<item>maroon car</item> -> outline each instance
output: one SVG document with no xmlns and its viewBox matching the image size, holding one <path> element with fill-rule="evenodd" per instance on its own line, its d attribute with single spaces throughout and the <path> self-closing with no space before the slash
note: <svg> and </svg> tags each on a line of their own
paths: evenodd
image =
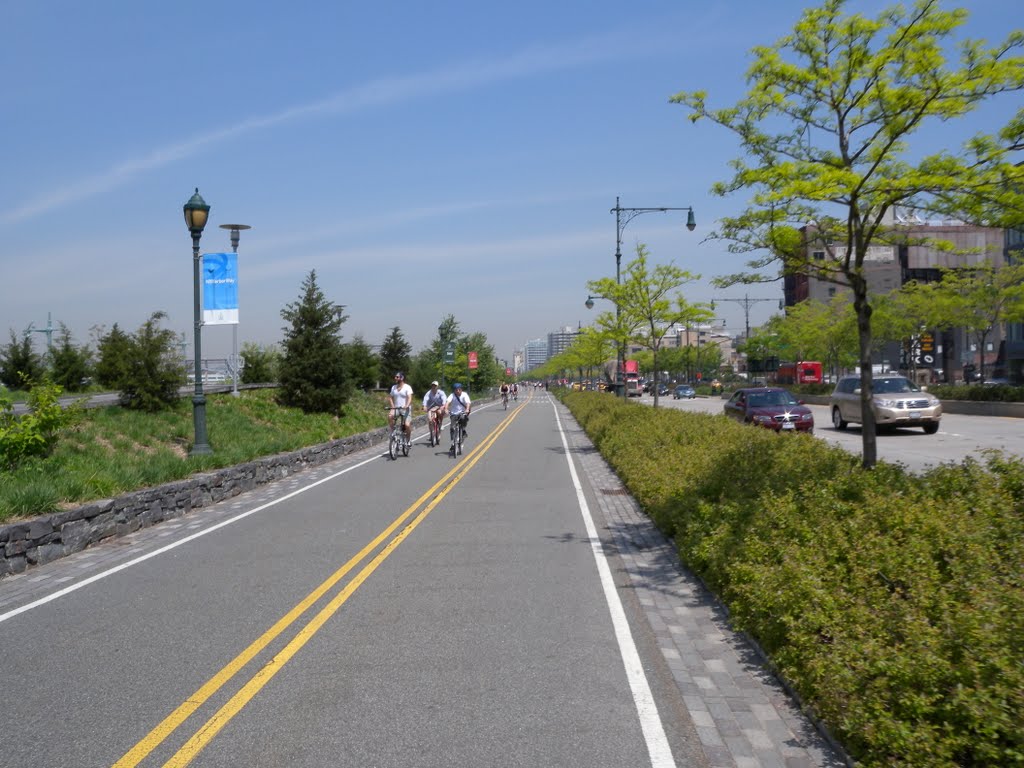
<svg viewBox="0 0 1024 768">
<path fill-rule="evenodd" d="M 778 431 L 796 431 L 812 433 L 814 427 L 813 412 L 785 389 L 773 387 L 758 387 L 738 389 L 724 405 L 724 414 L 741 422 L 756 424 Z"/>
</svg>

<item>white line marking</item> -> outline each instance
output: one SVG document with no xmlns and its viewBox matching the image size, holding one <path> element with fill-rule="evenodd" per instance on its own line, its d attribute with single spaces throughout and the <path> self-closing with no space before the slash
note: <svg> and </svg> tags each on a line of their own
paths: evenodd
<svg viewBox="0 0 1024 768">
<path fill-rule="evenodd" d="M 57 599 L 86 586 L 199 538 L 293 497 L 374 461 L 380 460 L 381 456 L 377 455 L 363 461 L 252 509 L 192 534 L 184 538 L 85 579 L 79 582 L 6 613 L 0 614 L 0 623 Z M 198 527 L 199 522 L 188 526 L 189 528 Z"/>
<path fill-rule="evenodd" d="M 619 647 L 653 768 L 675 768 L 675 762 L 647 679 L 619 597 L 592 517 L 577 473 L 574 466 L 564 430 L 556 407 L 552 404 L 571 476 L 597 567 Z"/>
</svg>

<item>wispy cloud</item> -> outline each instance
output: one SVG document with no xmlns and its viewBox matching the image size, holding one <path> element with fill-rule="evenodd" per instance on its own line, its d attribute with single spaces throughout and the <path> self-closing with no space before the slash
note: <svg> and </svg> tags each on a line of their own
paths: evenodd
<svg viewBox="0 0 1024 768">
<path fill-rule="evenodd" d="M 76 201 L 90 198 L 128 183 L 140 175 L 178 162 L 208 148 L 239 136 L 273 126 L 317 118 L 321 116 L 356 113 L 377 107 L 422 99 L 448 92 L 465 91 L 499 81 L 529 77 L 548 72 L 571 69 L 595 62 L 622 56 L 623 46 L 613 45 L 607 39 L 591 38 L 554 47 L 527 49 L 501 59 L 465 61 L 453 66 L 417 74 L 377 79 L 307 104 L 294 106 L 275 113 L 251 117 L 237 123 L 196 136 L 189 140 L 158 148 L 142 156 L 123 162 L 104 172 L 66 184 L 50 193 L 4 213 L 0 220 L 6 224 L 29 219 Z"/>
</svg>

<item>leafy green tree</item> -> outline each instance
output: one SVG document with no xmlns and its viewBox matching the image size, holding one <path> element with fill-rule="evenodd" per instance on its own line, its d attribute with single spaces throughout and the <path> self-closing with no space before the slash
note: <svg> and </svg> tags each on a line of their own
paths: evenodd
<svg viewBox="0 0 1024 768">
<path fill-rule="evenodd" d="M 243 342 L 241 350 L 241 355 L 244 361 L 240 379 L 243 384 L 271 383 L 276 382 L 278 378 L 277 373 L 281 355 L 279 347 L 275 344 L 262 345 L 252 342 Z"/>
<path fill-rule="evenodd" d="M 586 327 L 577 335 L 569 349 L 572 353 L 575 364 L 581 369 L 586 371 L 586 378 L 590 380 L 592 385 L 594 380 L 594 370 L 601 371 L 604 365 L 615 353 L 613 342 L 596 328 Z"/>
<path fill-rule="evenodd" d="M 29 392 L 27 400 L 28 412 L 17 416 L 13 410 L 13 401 L 0 395 L 0 469 L 12 469 L 30 457 L 44 457 L 50 454 L 61 433 L 76 424 L 81 418 L 81 407 L 76 403 L 62 408 L 59 400 L 62 390 L 58 384 L 46 383 L 33 385 Z"/>
<path fill-rule="evenodd" d="M 463 361 L 462 375 L 465 379 L 463 382 L 470 392 L 483 392 L 492 387 L 497 386 L 504 375 L 504 368 L 499 367 L 495 357 L 493 346 L 488 343 L 486 335 L 481 332 L 472 332 L 460 339 L 458 359 Z M 473 369 L 468 368 L 470 352 L 475 352 L 477 357 L 477 368 Z"/>
<path fill-rule="evenodd" d="M 57 343 L 51 354 L 51 375 L 53 382 L 70 392 L 79 392 L 87 388 L 92 372 L 92 364 L 93 356 L 92 351 L 87 345 L 79 347 L 74 345 L 72 335 L 68 327 L 61 322 Z"/>
<path fill-rule="evenodd" d="M 362 390 L 367 391 L 377 386 L 381 379 L 379 359 L 369 344 L 365 341 L 361 335 L 357 334 L 352 341 L 345 345 L 346 359 L 346 365 L 355 387 Z"/>
<path fill-rule="evenodd" d="M 612 312 L 604 312 L 596 318 L 598 325 L 608 332 L 611 338 L 620 333 L 629 341 L 651 350 L 654 381 L 654 407 L 658 407 L 658 355 L 669 328 L 679 322 L 698 323 L 711 321 L 713 314 L 709 305 L 687 302 L 679 291 L 679 287 L 700 277 L 671 264 L 659 264 L 649 267 L 647 248 L 641 244 L 637 246 L 637 256 L 627 266 L 620 283 L 608 277 L 587 283 L 588 290 L 610 299 L 618 307 L 619 317 L 614 317 Z"/>
<path fill-rule="evenodd" d="M 931 321 L 935 327 L 944 328 L 961 327 L 974 339 L 979 350 L 985 350 L 989 338 L 1002 323 L 1024 322 L 1024 264 L 996 266 L 989 262 L 984 262 L 972 267 L 943 270 L 940 281 L 917 286 L 918 305 L 927 309 Z M 985 363 L 983 352 L 980 358 L 981 382 L 985 381 Z"/>
<path fill-rule="evenodd" d="M 0 382 L 12 389 L 17 389 L 29 386 L 33 382 L 40 382 L 45 377 L 45 369 L 42 358 L 34 351 L 31 338 L 28 334 L 24 334 L 19 342 L 16 332 L 11 328 L 9 344 L 5 346 L 0 354 Z"/>
<path fill-rule="evenodd" d="M 896 4 L 873 18 L 844 13 L 845 0 L 827 0 L 819 7 L 805 10 L 793 33 L 769 46 L 755 47 L 747 78 L 750 90 L 736 105 L 721 110 L 707 107 L 705 91 L 681 92 L 672 100 L 689 107 L 691 120 L 708 119 L 736 134 L 744 156 L 732 162 L 733 178 L 712 188 L 720 196 L 744 190 L 753 194 L 749 207 L 736 216 L 723 218 L 712 237 L 727 240 L 733 252 L 768 252 L 767 256 L 747 263 L 757 270 L 774 261 L 782 261 L 784 271 L 801 270 L 850 287 L 857 322 L 863 415 L 863 466 L 872 467 L 877 461 L 876 432 L 872 408 L 872 328 L 865 260 L 872 246 L 891 244 L 900 240 L 899 228 L 890 225 L 894 207 L 983 223 L 1007 220 L 1024 208 L 1024 167 L 1013 163 L 1024 132 L 1024 109 L 995 135 L 971 137 L 961 151 L 913 152 L 908 141 L 927 124 L 942 123 L 946 130 L 995 95 L 1024 90 L 1022 58 L 1011 54 L 1024 43 L 1024 34 L 1015 32 L 994 48 L 970 39 L 959 43 L 961 66 L 948 64 L 952 36 L 966 17 L 966 10 L 941 11 L 936 0 L 916 0 L 911 7 Z M 817 263 L 806 257 L 809 247 L 825 251 L 827 258 Z M 807 223 L 805 244 L 795 246 L 793 232 Z"/>
<path fill-rule="evenodd" d="M 161 321 L 166 318 L 166 313 L 157 310 L 129 339 L 126 353 L 127 368 L 122 379 L 115 384 L 120 393 L 120 402 L 126 408 L 150 412 L 157 412 L 173 405 L 179 400 L 179 389 L 184 378 L 184 370 L 181 359 L 176 350 L 177 337 L 172 331 L 161 326 Z"/>
<path fill-rule="evenodd" d="M 399 327 L 394 326 L 382 343 L 379 355 L 380 369 L 389 382 L 397 371 L 407 374 L 411 361 L 412 346 L 405 338 Z"/>
<path fill-rule="evenodd" d="M 317 283 L 315 269 L 303 281 L 299 299 L 287 305 L 280 313 L 288 325 L 284 327 L 283 353 L 279 367 L 279 400 L 282 404 L 299 408 L 308 413 L 338 413 L 350 397 L 351 385 L 346 369 L 345 350 L 340 338 L 340 330 L 347 317 L 338 311 L 338 305 L 328 300 Z"/>
<path fill-rule="evenodd" d="M 112 389 L 120 389 L 122 384 L 127 378 L 131 365 L 131 341 L 130 336 L 122 331 L 116 322 L 108 333 L 103 334 L 101 328 L 98 335 L 98 360 L 95 367 L 95 376 L 98 384 L 104 387 Z"/>
<path fill-rule="evenodd" d="M 445 315 L 439 327 L 438 335 L 432 343 L 432 347 L 438 367 L 439 380 L 443 386 L 447 386 L 449 393 L 452 384 L 460 379 L 462 372 L 466 370 L 464 364 L 460 365 L 454 356 L 451 363 L 445 363 L 445 347 L 450 344 L 456 349 L 462 333 L 459 324 L 453 314 Z"/>
</svg>

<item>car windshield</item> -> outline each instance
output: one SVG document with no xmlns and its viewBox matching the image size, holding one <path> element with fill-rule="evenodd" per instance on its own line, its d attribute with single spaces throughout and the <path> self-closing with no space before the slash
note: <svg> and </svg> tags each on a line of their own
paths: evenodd
<svg viewBox="0 0 1024 768">
<path fill-rule="evenodd" d="M 787 392 L 766 392 L 762 393 L 754 393 L 749 396 L 749 403 L 751 407 L 764 407 L 794 405 L 798 404 L 795 398 Z"/>
<path fill-rule="evenodd" d="M 886 379 L 879 379 L 873 382 L 873 389 L 876 394 L 883 394 L 917 392 L 920 389 L 908 379 L 900 378 L 890 378 Z"/>
</svg>

